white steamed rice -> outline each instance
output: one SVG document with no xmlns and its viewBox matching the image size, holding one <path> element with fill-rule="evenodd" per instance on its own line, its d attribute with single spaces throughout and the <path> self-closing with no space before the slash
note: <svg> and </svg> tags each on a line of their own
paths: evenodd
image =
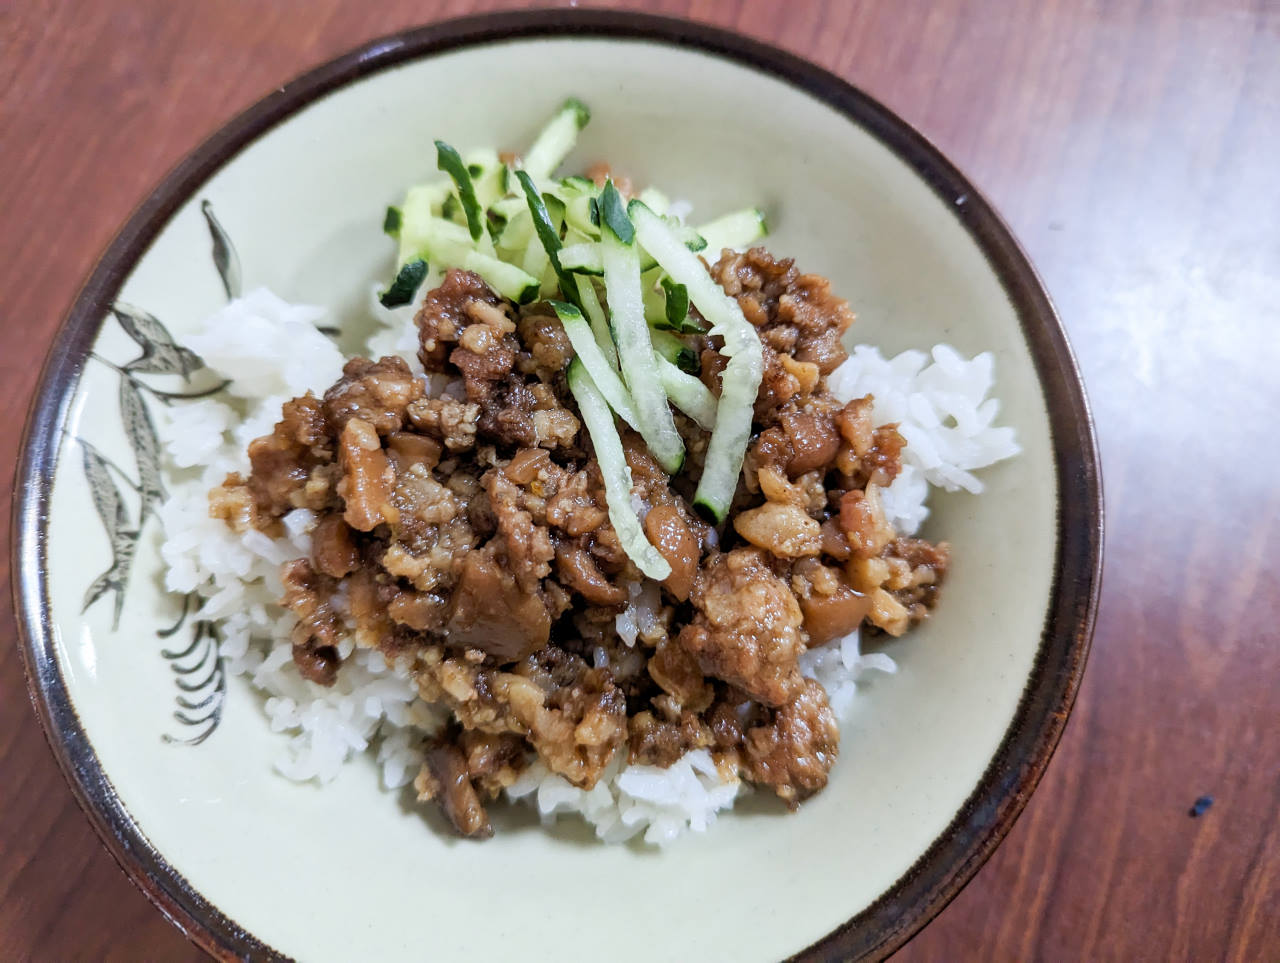
<svg viewBox="0 0 1280 963">
<path fill-rule="evenodd" d="M 303 679 L 292 661 L 289 634 L 295 618 L 275 602 L 284 592 L 278 573 L 280 563 L 309 553 L 314 514 L 300 509 L 285 517 L 285 536 L 274 540 L 255 530 L 240 536 L 209 516 L 207 493 L 231 472 L 248 473 L 247 443 L 272 430 L 284 401 L 310 390 L 319 395 L 340 376 L 343 358 L 331 340 L 315 329 L 327 313 L 321 308 L 288 304 L 265 289 L 257 289 L 224 307 L 184 342 L 220 374 L 231 379 L 227 400 L 205 400 L 169 407 L 156 413 L 162 444 L 179 477 L 160 513 L 167 588 L 177 593 L 199 592 L 203 599 L 200 618 L 221 620 L 221 653 L 229 673 L 260 692 L 269 727 L 283 736 L 275 769 L 291 780 L 327 782 L 357 753 L 375 752 L 383 785 L 392 790 L 410 783 L 419 768 L 421 738 L 439 728 L 447 713 L 418 699 L 405 664 L 388 665 L 380 653 L 345 644 L 337 683 L 328 689 Z M 903 472 L 881 496 L 887 515 L 901 532 L 914 535 L 926 516 L 930 486 L 980 492 L 983 485 L 971 472 L 1018 452 L 1012 429 L 994 426 L 999 404 L 986 396 L 993 386 L 993 359 L 988 352 L 969 360 L 942 344 L 928 355 L 914 350 L 886 360 L 875 348 L 861 345 L 829 379 L 829 388 L 843 401 L 873 393 L 875 423 L 897 422 L 906 442 Z M 736 780 L 724 781 L 707 751 L 697 749 L 666 769 L 615 762 L 593 790 L 583 792 L 535 761 L 507 791 L 508 797 L 534 806 L 545 822 L 570 813 L 589 821 L 602 841 L 618 842 L 643 832 L 646 843 L 667 844 L 688 830 L 705 831 L 744 789 Z M 882 653 L 862 655 L 856 633 L 801 656 L 801 671 L 824 684 L 838 719 L 847 720 L 859 680 L 867 671 L 896 672 L 894 661 Z M 369 355 L 399 354 L 420 374 L 412 306 L 388 312 L 374 301 L 380 327 L 367 344 Z M 629 643 L 651 623 L 659 595 L 650 587 L 633 592 L 632 604 L 617 619 L 618 632 Z"/>
</svg>

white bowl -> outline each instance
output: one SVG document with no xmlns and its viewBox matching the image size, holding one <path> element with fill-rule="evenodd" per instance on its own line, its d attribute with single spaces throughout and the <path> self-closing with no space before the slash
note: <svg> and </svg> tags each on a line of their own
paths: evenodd
<svg viewBox="0 0 1280 963">
<path fill-rule="evenodd" d="M 106 252 L 57 337 L 33 408 L 17 484 L 16 589 L 32 689 L 53 748 L 79 798 L 115 857 L 164 912 L 211 953 L 320 959 L 480 958 L 745 959 L 886 956 L 957 893 L 1006 832 L 1045 768 L 1075 695 L 1091 633 L 1100 564 L 1101 508 L 1097 458 L 1082 387 L 1059 322 L 1031 267 L 992 208 L 929 143 L 884 108 L 838 79 L 785 53 L 707 27 L 632 14 L 562 11 L 475 17 L 396 35 L 350 53 L 270 95 L 204 144 L 147 199 Z M 664 851 L 600 845 L 570 827 L 547 832 L 513 815 L 497 838 L 480 846 L 440 835 L 402 795 L 381 791 L 371 763 L 357 762 L 325 790 L 285 782 L 270 769 L 281 742 L 242 679 L 225 680 L 208 639 L 161 635 L 179 608 L 160 588 L 157 521 L 138 521 L 150 473 L 148 410 L 159 398 L 134 382 L 173 391 L 180 379 L 135 368 L 132 381 L 118 370 L 138 349 L 109 308 L 126 301 L 182 333 L 225 301 L 211 253 L 210 209 L 236 247 L 246 289 L 264 283 L 289 300 L 331 305 L 348 325 L 363 314 L 370 281 L 386 276 L 391 255 L 378 223 L 384 206 L 433 171 L 432 138 L 468 145 L 520 144 L 567 93 L 589 101 L 594 116 L 568 166 L 606 158 L 639 182 L 660 184 L 710 213 L 762 201 L 772 217 L 771 248 L 830 278 L 860 316 L 851 338 L 895 351 L 947 341 L 966 353 L 994 352 L 1004 420 L 1016 427 L 1023 454 L 985 474 L 987 494 L 937 496 L 927 533 L 950 540 L 956 561 L 935 617 L 892 649 L 902 671 L 865 687 L 828 788 L 793 815 L 758 801 Z M 137 545 L 128 580 L 94 595 L 95 579 Z M 203 694 L 225 687 L 226 699 L 183 709 L 179 680 Z"/>
</svg>

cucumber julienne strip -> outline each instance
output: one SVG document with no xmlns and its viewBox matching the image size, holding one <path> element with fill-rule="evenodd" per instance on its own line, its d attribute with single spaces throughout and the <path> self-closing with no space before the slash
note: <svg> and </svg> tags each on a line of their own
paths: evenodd
<svg viewBox="0 0 1280 963">
<path fill-rule="evenodd" d="M 559 236 L 551 220 L 548 210 L 531 177 L 527 172 L 520 170 L 516 174 L 524 193 L 533 222 L 536 234 L 549 259 L 563 295 L 575 303 L 579 302 L 576 280 L 561 266 L 559 252 L 562 246 Z"/>
<path fill-rule="evenodd" d="M 384 217 L 383 230 L 387 235 L 394 238 L 398 238 L 401 229 L 402 221 L 402 212 L 400 208 L 393 206 L 388 206 Z"/>
<path fill-rule="evenodd" d="M 667 324 L 675 331 L 685 333 L 689 310 L 689 299 L 687 286 L 673 282 L 668 276 L 663 276 L 660 283 L 666 296 L 665 303 L 665 312 Z M 699 331 L 696 325 L 688 325 L 695 331 Z"/>
<path fill-rule="evenodd" d="M 613 185 L 609 182 L 602 193 L 602 254 L 610 316 L 623 377 L 630 392 L 640 424 L 639 430 L 653 456 L 668 474 L 677 474 L 685 459 L 683 442 L 675 426 L 666 394 L 658 374 L 649 329 L 644 317 L 640 273 L 639 253 L 634 243 L 629 244 L 620 238 L 611 222 L 609 194 L 613 194 L 618 207 L 621 202 Z"/>
<path fill-rule="evenodd" d="M 553 300 L 548 302 L 560 319 L 577 356 L 581 360 L 592 380 L 612 409 L 630 425 L 638 430 L 638 419 L 631 398 L 616 369 L 606 358 L 596 341 L 593 333 L 581 312 L 573 305 L 560 301 Z"/>
<path fill-rule="evenodd" d="M 582 241 L 563 245 L 561 259 L 566 270 L 576 273 L 589 274 L 599 276 L 603 270 L 600 243 L 593 241 Z M 642 273 L 657 267 L 657 262 L 649 252 L 642 251 L 640 259 Z M 691 251 L 700 251 L 702 247 L 696 245 L 695 241 L 690 241 L 687 245 Z M 701 237 L 696 237 L 696 241 L 701 241 Z"/>
<path fill-rule="evenodd" d="M 518 267 L 483 252 L 471 250 L 466 252 L 454 263 L 450 264 L 446 261 L 438 266 L 453 266 L 472 271 L 479 275 L 502 296 L 509 298 L 519 304 L 525 304 L 534 300 L 539 294 L 540 284 L 537 278 L 528 274 Z"/>
<path fill-rule="evenodd" d="M 657 213 L 661 215 L 666 215 L 670 206 L 670 200 L 664 193 L 654 187 L 650 186 L 641 190 L 637 196 L 640 200 Z"/>
<path fill-rule="evenodd" d="M 632 478 L 609 406 L 579 356 L 570 363 L 567 376 L 570 389 L 576 399 L 582 419 L 591 438 L 604 482 L 609 516 L 623 548 L 642 573 L 660 582 L 671 574 L 670 565 L 646 538 L 641 523 L 631 504 Z"/>
<path fill-rule="evenodd" d="M 438 169 L 449 174 L 455 183 L 466 218 L 470 235 L 473 240 L 478 241 L 484 233 L 484 221 L 469 170 L 456 150 L 444 141 L 436 140 Z"/>
<path fill-rule="evenodd" d="M 579 131 L 589 122 L 590 112 L 586 105 L 575 98 L 568 98 L 538 135 L 523 159 L 523 167 L 537 180 L 550 176 L 573 148 Z"/>
<path fill-rule="evenodd" d="M 566 200 L 566 223 L 578 234 L 594 241 L 598 236 L 598 224 L 593 224 L 591 217 L 591 211 L 596 195 L 592 194 L 579 193 L 569 195 Z"/>
<path fill-rule="evenodd" d="M 614 371 L 618 370 L 618 357 L 617 350 L 603 306 L 601 305 L 593 283 L 589 278 L 575 277 L 574 281 L 580 302 L 587 316 L 598 346 Z"/>
<path fill-rule="evenodd" d="M 529 239 L 519 263 L 521 268 L 529 275 L 540 279 L 551 267 L 549 258 L 546 251 L 539 238 L 535 235 Z"/>
<path fill-rule="evenodd" d="M 563 245 L 551 221 L 545 195 L 539 197 L 533 179 L 524 171 L 516 171 L 515 174 L 522 188 L 535 229 L 549 257 L 563 296 L 578 306 L 585 312 L 598 347 L 612 371 L 618 369 L 618 356 L 605 314 L 590 280 L 577 277 L 564 267 L 562 259 L 569 247 Z M 573 247 L 598 249 L 598 245 L 573 245 Z M 632 418 L 627 418 L 634 428 L 636 423 Z"/>
<path fill-rule="evenodd" d="M 546 191 L 541 194 L 541 198 L 545 206 L 550 219 L 553 225 L 562 225 L 565 218 L 565 213 L 566 205 L 562 199 L 550 191 Z M 557 240 L 559 236 L 557 231 Z"/>
<path fill-rule="evenodd" d="M 686 286 L 691 301 L 711 324 L 710 333 L 724 338 L 723 352 L 730 360 L 723 373 L 716 423 L 709 443 L 703 472 L 695 497 L 695 508 L 719 522 L 723 520 L 735 493 L 752 427 L 753 411 L 763 372 L 763 352 L 757 333 L 746 320 L 737 302 L 727 296 L 710 276 L 700 259 L 686 249 L 662 218 L 634 199 L 628 209 L 639 240 L 675 282 Z"/>
<path fill-rule="evenodd" d="M 720 217 L 699 227 L 698 231 L 707 241 L 708 252 L 712 260 L 717 259 L 724 248 L 741 249 L 764 237 L 768 231 L 768 225 L 764 213 L 757 208 L 747 208 Z"/>
<path fill-rule="evenodd" d="M 477 199 L 482 211 L 506 193 L 503 184 L 504 166 L 494 148 L 482 148 L 468 152 L 463 158 L 471 176 Z"/>
<path fill-rule="evenodd" d="M 628 246 L 634 242 L 635 231 L 620 194 L 610 179 L 606 183 L 599 200 L 602 223 L 610 228 L 618 239 Z"/>
<path fill-rule="evenodd" d="M 697 373 L 700 369 L 700 360 L 696 352 L 678 337 L 668 330 L 651 330 L 650 335 L 655 352 L 678 367 L 682 371 L 692 374 Z"/>
<path fill-rule="evenodd" d="M 380 303 L 385 307 L 392 308 L 411 303 L 428 272 L 427 262 L 420 258 L 407 262 L 399 271 L 388 289 L 379 296 Z"/>
<path fill-rule="evenodd" d="M 560 186 L 563 192 L 568 195 L 577 195 L 588 194 L 594 196 L 598 191 L 594 182 L 590 179 L 582 175 L 571 175 L 560 179 Z"/>
<path fill-rule="evenodd" d="M 561 253 L 562 257 L 561 262 L 567 270 L 588 274 L 599 275 L 603 273 L 603 265 L 602 256 L 599 244 L 594 242 L 582 242 L 563 246 Z"/>
<path fill-rule="evenodd" d="M 705 430 L 712 431 L 715 427 L 718 404 L 716 398 L 700 379 L 683 371 L 673 363 L 658 354 L 656 358 L 662 383 L 672 403 Z"/>
<path fill-rule="evenodd" d="M 482 250 L 477 250 L 466 228 L 441 218 L 427 216 L 411 223 L 407 218 L 402 228 L 401 249 L 408 247 L 413 252 L 405 262 L 421 257 L 442 270 L 455 267 L 476 272 L 500 294 L 522 304 L 531 301 L 537 296 L 540 284 L 537 278 L 528 274 L 518 266 Z"/>
<path fill-rule="evenodd" d="M 399 239 L 397 268 L 418 257 L 425 224 L 438 219 L 434 211 L 438 211 L 444 199 L 450 192 L 452 182 L 439 182 L 409 188 L 400 210 Z"/>
</svg>

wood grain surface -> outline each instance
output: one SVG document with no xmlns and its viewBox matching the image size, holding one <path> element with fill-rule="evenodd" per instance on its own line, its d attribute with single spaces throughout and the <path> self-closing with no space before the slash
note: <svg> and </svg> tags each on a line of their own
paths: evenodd
<svg viewBox="0 0 1280 963">
<path fill-rule="evenodd" d="M 1109 518 L 1104 589 L 1093 653 L 1076 709 L 1049 773 L 1005 843 L 964 892 L 899 955 L 902 960 L 1280 960 L 1280 581 L 1274 545 L 1280 537 L 1280 455 L 1266 431 L 1280 404 L 1280 5 L 1273 0 L 878 0 L 874 2 L 666 2 L 621 4 L 718 23 L 796 51 L 868 90 L 930 136 L 1003 210 L 1054 294 L 1084 371 L 1100 434 Z M 426 20 L 526 3 L 303 0 L 255 3 L 148 0 L 0 1 L 0 397 L 9 413 L 0 424 L 0 443 L 11 466 L 38 368 L 57 325 L 108 239 L 166 170 L 236 112 L 299 72 L 361 41 Z M 27 699 L 8 593 L 0 623 L 0 959 L 195 959 L 200 956 L 127 880 L 97 841 L 56 767 Z M 1204 794 L 1215 802 L 1195 819 L 1188 808 Z"/>
</svg>

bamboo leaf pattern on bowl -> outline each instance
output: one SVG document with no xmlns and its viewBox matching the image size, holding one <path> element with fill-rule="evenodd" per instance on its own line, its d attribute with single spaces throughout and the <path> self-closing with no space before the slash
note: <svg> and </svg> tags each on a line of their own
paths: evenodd
<svg viewBox="0 0 1280 963">
<path fill-rule="evenodd" d="M 196 390 L 166 391 L 142 379 L 146 375 L 179 376 L 187 384 L 206 366 L 198 354 L 177 343 L 166 326 L 151 313 L 123 302 L 114 302 L 108 312 L 142 352 L 122 365 L 92 351 L 88 356 L 115 372 L 119 378 L 118 402 L 120 420 L 137 468 L 137 481 L 85 439 L 76 438 L 83 451 L 83 470 L 97 514 L 111 546 L 111 564 L 85 590 L 82 613 L 111 592 L 113 596 L 112 631 L 118 630 L 131 570 L 143 532 L 167 495 L 161 468 L 159 439 L 146 395 L 165 406 L 218 395 L 230 383 L 227 379 Z M 190 624 L 191 642 L 184 648 L 162 648 L 161 655 L 171 665 L 176 689 L 174 719 L 194 733 L 180 736 L 162 735 L 165 742 L 193 746 L 201 744 L 219 727 L 227 677 L 219 653 L 220 630 L 214 622 L 197 619 Z M 228 301 L 241 294 L 240 262 L 234 246 L 206 199 L 200 208 L 212 238 L 212 259 Z M 156 634 L 163 639 L 175 635 L 199 607 L 200 597 L 193 593 L 183 597 L 182 614 L 175 625 Z M 120 483 L 137 499 L 137 523 L 132 523 L 133 515 Z"/>
<path fill-rule="evenodd" d="M 158 440 L 154 424 L 143 400 L 137 384 L 132 378 L 122 377 L 120 381 L 120 408 L 123 424 L 137 463 L 141 504 L 139 523 L 140 529 L 166 496 L 160 470 L 160 460 Z"/>
<path fill-rule="evenodd" d="M 136 373 L 179 374 L 188 381 L 191 374 L 203 366 L 202 360 L 193 352 L 176 344 L 167 330 L 153 315 L 118 301 L 110 310 L 123 329 L 139 346 L 144 353 L 124 366 L 124 370 Z"/>
<path fill-rule="evenodd" d="M 201 210 L 209 230 L 212 242 L 212 259 L 220 276 L 228 301 L 240 296 L 242 286 L 240 263 L 236 251 L 224 229 L 216 217 L 211 203 L 206 199 L 201 202 Z"/>
<path fill-rule="evenodd" d="M 169 662 L 179 694 L 174 698 L 177 708 L 172 715 L 179 723 L 197 731 L 185 736 L 161 735 L 165 742 L 198 747 L 218 728 L 226 689 L 226 673 L 217 649 L 221 638 L 217 624 L 207 620 L 195 620 L 191 626 L 191 642 L 183 649 L 161 649 L 161 655 Z M 181 614 L 174 626 L 156 632 L 160 638 L 171 638 L 182 628 L 188 617 L 201 604 L 198 595 L 191 593 L 184 596 Z"/>
<path fill-rule="evenodd" d="M 128 577 L 136 551 L 139 529 L 130 525 L 129 514 L 120 491 L 112 477 L 111 470 L 115 466 L 91 445 L 82 441 L 85 474 L 88 481 L 94 505 L 110 541 L 112 557 L 111 565 L 90 584 L 85 595 L 81 612 L 86 610 L 109 590 L 115 591 L 113 622 L 113 629 L 118 628 Z"/>
</svg>

